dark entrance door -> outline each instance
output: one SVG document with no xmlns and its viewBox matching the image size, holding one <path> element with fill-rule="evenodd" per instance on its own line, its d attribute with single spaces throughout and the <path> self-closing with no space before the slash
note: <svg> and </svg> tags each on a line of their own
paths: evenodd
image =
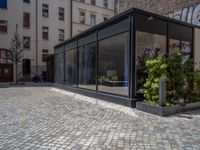
<svg viewBox="0 0 200 150">
<path fill-rule="evenodd" d="M 23 59 L 23 76 L 30 76 L 31 72 L 31 63 L 30 59 Z"/>
</svg>

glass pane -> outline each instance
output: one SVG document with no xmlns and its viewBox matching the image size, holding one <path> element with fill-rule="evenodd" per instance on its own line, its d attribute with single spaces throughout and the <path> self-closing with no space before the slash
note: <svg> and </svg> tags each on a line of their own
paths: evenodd
<svg viewBox="0 0 200 150">
<path fill-rule="evenodd" d="M 183 41 L 181 43 L 182 60 L 182 64 L 185 64 L 188 60 L 192 54 L 191 47 L 191 42 Z"/>
<path fill-rule="evenodd" d="M 71 49 L 73 50 L 66 51 L 65 54 L 65 84 L 69 85 L 76 86 L 77 69 L 77 50 L 75 49 Z"/>
<path fill-rule="evenodd" d="M 96 43 L 91 43 L 93 44 L 90 44 L 83 46 L 79 48 L 79 87 L 95 90 L 96 90 L 96 78 L 95 74 L 96 64 Z"/>
<path fill-rule="evenodd" d="M 179 52 L 180 50 L 180 46 L 181 48 L 180 44 L 180 40 L 170 39 L 169 42 L 169 51 L 170 53 Z"/>
<path fill-rule="evenodd" d="M 98 75 L 98 90 L 103 92 L 112 93 L 120 95 L 124 95 L 128 96 L 128 72 L 129 68 L 128 63 L 128 55 L 129 57 L 128 51 L 129 53 L 128 46 L 128 33 L 126 32 L 127 33 L 120 34 L 103 40 L 99 42 L 99 54 L 98 62 L 99 60 L 98 67 L 99 68 Z"/>
<path fill-rule="evenodd" d="M 58 83 L 64 83 L 64 53 L 62 52 L 63 53 L 55 54 L 55 82 Z"/>
<path fill-rule="evenodd" d="M 148 58 L 152 58 L 158 55 L 158 54 L 162 54 L 162 55 L 166 53 L 166 36 L 155 34 L 143 32 L 137 31 L 136 34 L 136 63 L 137 75 L 136 73 L 137 79 L 136 78 L 137 86 L 137 94 L 142 94 L 143 92 L 143 86 L 145 82 L 146 78 L 145 67 L 145 59 Z"/>
</svg>

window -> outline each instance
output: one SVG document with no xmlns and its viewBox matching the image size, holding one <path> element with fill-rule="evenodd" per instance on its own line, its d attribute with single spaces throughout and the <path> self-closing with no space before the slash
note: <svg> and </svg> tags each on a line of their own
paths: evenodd
<svg viewBox="0 0 200 150">
<path fill-rule="evenodd" d="M 162 35 L 145 32 L 140 31 L 136 31 L 136 63 L 137 75 L 136 73 L 137 79 L 136 81 L 137 85 L 137 94 L 139 97 L 141 93 L 142 95 L 143 90 L 143 86 L 145 82 L 146 78 L 146 73 L 144 72 L 145 68 L 145 59 L 148 58 L 152 58 L 156 56 L 158 54 L 164 55 L 166 52 L 166 36 Z"/>
<path fill-rule="evenodd" d="M 23 40 L 23 48 L 26 49 L 30 49 L 30 37 L 25 37 L 24 35 Z"/>
<path fill-rule="evenodd" d="M 64 41 L 64 29 L 59 29 L 59 41 Z"/>
<path fill-rule="evenodd" d="M 0 8 L 7 9 L 7 0 L 0 0 Z"/>
<path fill-rule="evenodd" d="M 96 5 L 96 0 L 91 0 L 91 5 Z"/>
<path fill-rule="evenodd" d="M 47 58 L 49 54 L 49 50 L 47 49 L 43 49 L 42 52 L 42 61 L 45 62 L 46 62 Z"/>
<path fill-rule="evenodd" d="M 64 83 L 64 52 L 60 52 L 62 53 L 56 53 L 54 56 L 55 61 L 54 59 L 55 63 L 56 61 L 55 65 L 55 69 L 54 67 L 55 71 L 55 82 L 58 83 Z M 61 48 L 61 50 L 65 48 L 61 47 L 60 50 Z"/>
<path fill-rule="evenodd" d="M 65 21 L 64 20 L 64 8 L 63 7 L 59 7 L 59 20 Z"/>
<path fill-rule="evenodd" d="M 129 63 L 128 56 L 129 58 L 128 41 L 128 32 L 125 32 L 109 38 L 104 39 L 100 41 L 99 42 L 99 52 L 98 61 L 99 59 L 98 66 L 98 90 L 101 91 L 115 94 L 128 96 L 128 85 L 129 79 L 128 81 L 129 75 L 128 76 L 129 72 L 128 73 L 129 68 L 128 61 Z"/>
<path fill-rule="evenodd" d="M 76 86 L 77 69 L 77 49 L 70 49 L 72 50 L 67 50 L 65 53 L 65 84 L 69 85 Z"/>
<path fill-rule="evenodd" d="M 90 25 L 92 26 L 96 25 L 96 15 L 92 14 L 89 16 L 91 17 L 90 20 Z"/>
<path fill-rule="evenodd" d="M 26 28 L 30 28 L 30 13 L 24 12 L 23 15 L 23 26 Z"/>
<path fill-rule="evenodd" d="M 0 32 L 3 33 L 7 33 L 7 21 L 3 20 L 0 20 Z"/>
<path fill-rule="evenodd" d="M 103 5 L 106 9 L 108 6 L 108 0 L 103 0 Z"/>
<path fill-rule="evenodd" d="M 174 39 L 169 39 L 169 51 L 170 53 L 177 52 L 181 52 L 182 54 L 182 64 L 185 64 L 189 58 L 190 58 L 192 54 L 191 45 L 192 45 L 191 42 L 186 41 L 182 41 Z"/>
<path fill-rule="evenodd" d="M 80 2 L 85 3 L 85 0 L 80 0 Z"/>
<path fill-rule="evenodd" d="M 79 48 L 79 87 L 84 88 L 95 90 L 96 90 L 96 76 L 95 72 L 96 66 L 96 43 L 91 43 L 93 44 L 88 44 L 83 46 Z"/>
<path fill-rule="evenodd" d="M 42 13 L 43 17 L 49 17 L 49 5 L 47 4 L 42 4 Z"/>
<path fill-rule="evenodd" d="M 23 0 L 24 3 L 30 3 L 30 0 Z"/>
<path fill-rule="evenodd" d="M 81 24 L 85 24 L 85 12 L 80 12 L 80 22 Z"/>
<path fill-rule="evenodd" d="M 44 40 L 48 40 L 49 38 L 49 28 L 47 27 L 43 27 L 42 30 L 42 37 Z"/>
</svg>

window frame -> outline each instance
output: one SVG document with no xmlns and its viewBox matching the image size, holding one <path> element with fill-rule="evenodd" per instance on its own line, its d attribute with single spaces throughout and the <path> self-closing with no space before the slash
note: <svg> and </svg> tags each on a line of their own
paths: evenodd
<svg viewBox="0 0 200 150">
<path fill-rule="evenodd" d="M 48 18 L 49 16 L 49 4 L 43 3 L 42 4 L 42 16 Z"/>
<path fill-rule="evenodd" d="M 23 12 L 23 27 L 26 28 L 30 28 L 30 12 Z"/>
<path fill-rule="evenodd" d="M 0 20 L 0 29 L 3 28 L 5 30 L 0 30 L 0 33 L 7 33 L 8 31 L 8 21 L 6 20 Z"/>
<path fill-rule="evenodd" d="M 42 29 L 42 39 L 45 40 L 49 40 L 49 27 L 45 26 L 43 26 Z M 46 30 L 46 31 L 45 32 L 45 30 Z"/>
</svg>

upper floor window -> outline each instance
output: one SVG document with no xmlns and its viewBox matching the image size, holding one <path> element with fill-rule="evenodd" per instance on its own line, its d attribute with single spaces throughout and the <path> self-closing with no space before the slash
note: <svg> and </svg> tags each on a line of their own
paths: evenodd
<svg viewBox="0 0 200 150">
<path fill-rule="evenodd" d="M 23 0 L 24 3 L 30 3 L 30 0 Z"/>
<path fill-rule="evenodd" d="M 96 15 L 92 14 L 90 16 L 90 25 L 92 26 L 96 25 Z"/>
<path fill-rule="evenodd" d="M 85 24 L 85 12 L 80 12 L 80 17 L 79 15 L 80 19 L 80 23 L 82 24 Z"/>
<path fill-rule="evenodd" d="M 43 49 L 42 52 L 42 61 L 45 62 L 46 62 L 47 58 L 49 54 L 49 50 L 47 49 Z"/>
<path fill-rule="evenodd" d="M 0 0 L 0 8 L 7 9 L 7 0 Z"/>
<path fill-rule="evenodd" d="M 85 3 L 85 0 L 80 0 L 80 2 Z"/>
<path fill-rule="evenodd" d="M 64 29 L 59 29 L 59 41 L 64 41 Z"/>
<path fill-rule="evenodd" d="M 0 20 L 0 33 L 7 33 L 7 21 L 3 20 Z"/>
<path fill-rule="evenodd" d="M 28 37 L 24 36 L 23 39 L 23 48 L 26 49 L 30 49 L 30 37 Z"/>
<path fill-rule="evenodd" d="M 42 16 L 45 17 L 49 17 L 49 5 L 47 4 L 42 4 Z"/>
<path fill-rule="evenodd" d="M 63 7 L 59 7 L 59 20 L 65 21 L 64 20 L 64 8 Z"/>
<path fill-rule="evenodd" d="M 44 40 L 48 40 L 49 38 L 49 28 L 44 26 L 43 25 L 42 32 L 42 37 Z"/>
<path fill-rule="evenodd" d="M 108 0 L 103 0 L 103 6 L 106 8 L 108 8 Z"/>
<path fill-rule="evenodd" d="M 23 15 L 23 26 L 26 28 L 30 28 L 30 13 L 26 12 L 24 12 Z"/>
<path fill-rule="evenodd" d="M 91 0 L 91 4 L 94 5 L 96 5 L 96 0 Z"/>
</svg>

